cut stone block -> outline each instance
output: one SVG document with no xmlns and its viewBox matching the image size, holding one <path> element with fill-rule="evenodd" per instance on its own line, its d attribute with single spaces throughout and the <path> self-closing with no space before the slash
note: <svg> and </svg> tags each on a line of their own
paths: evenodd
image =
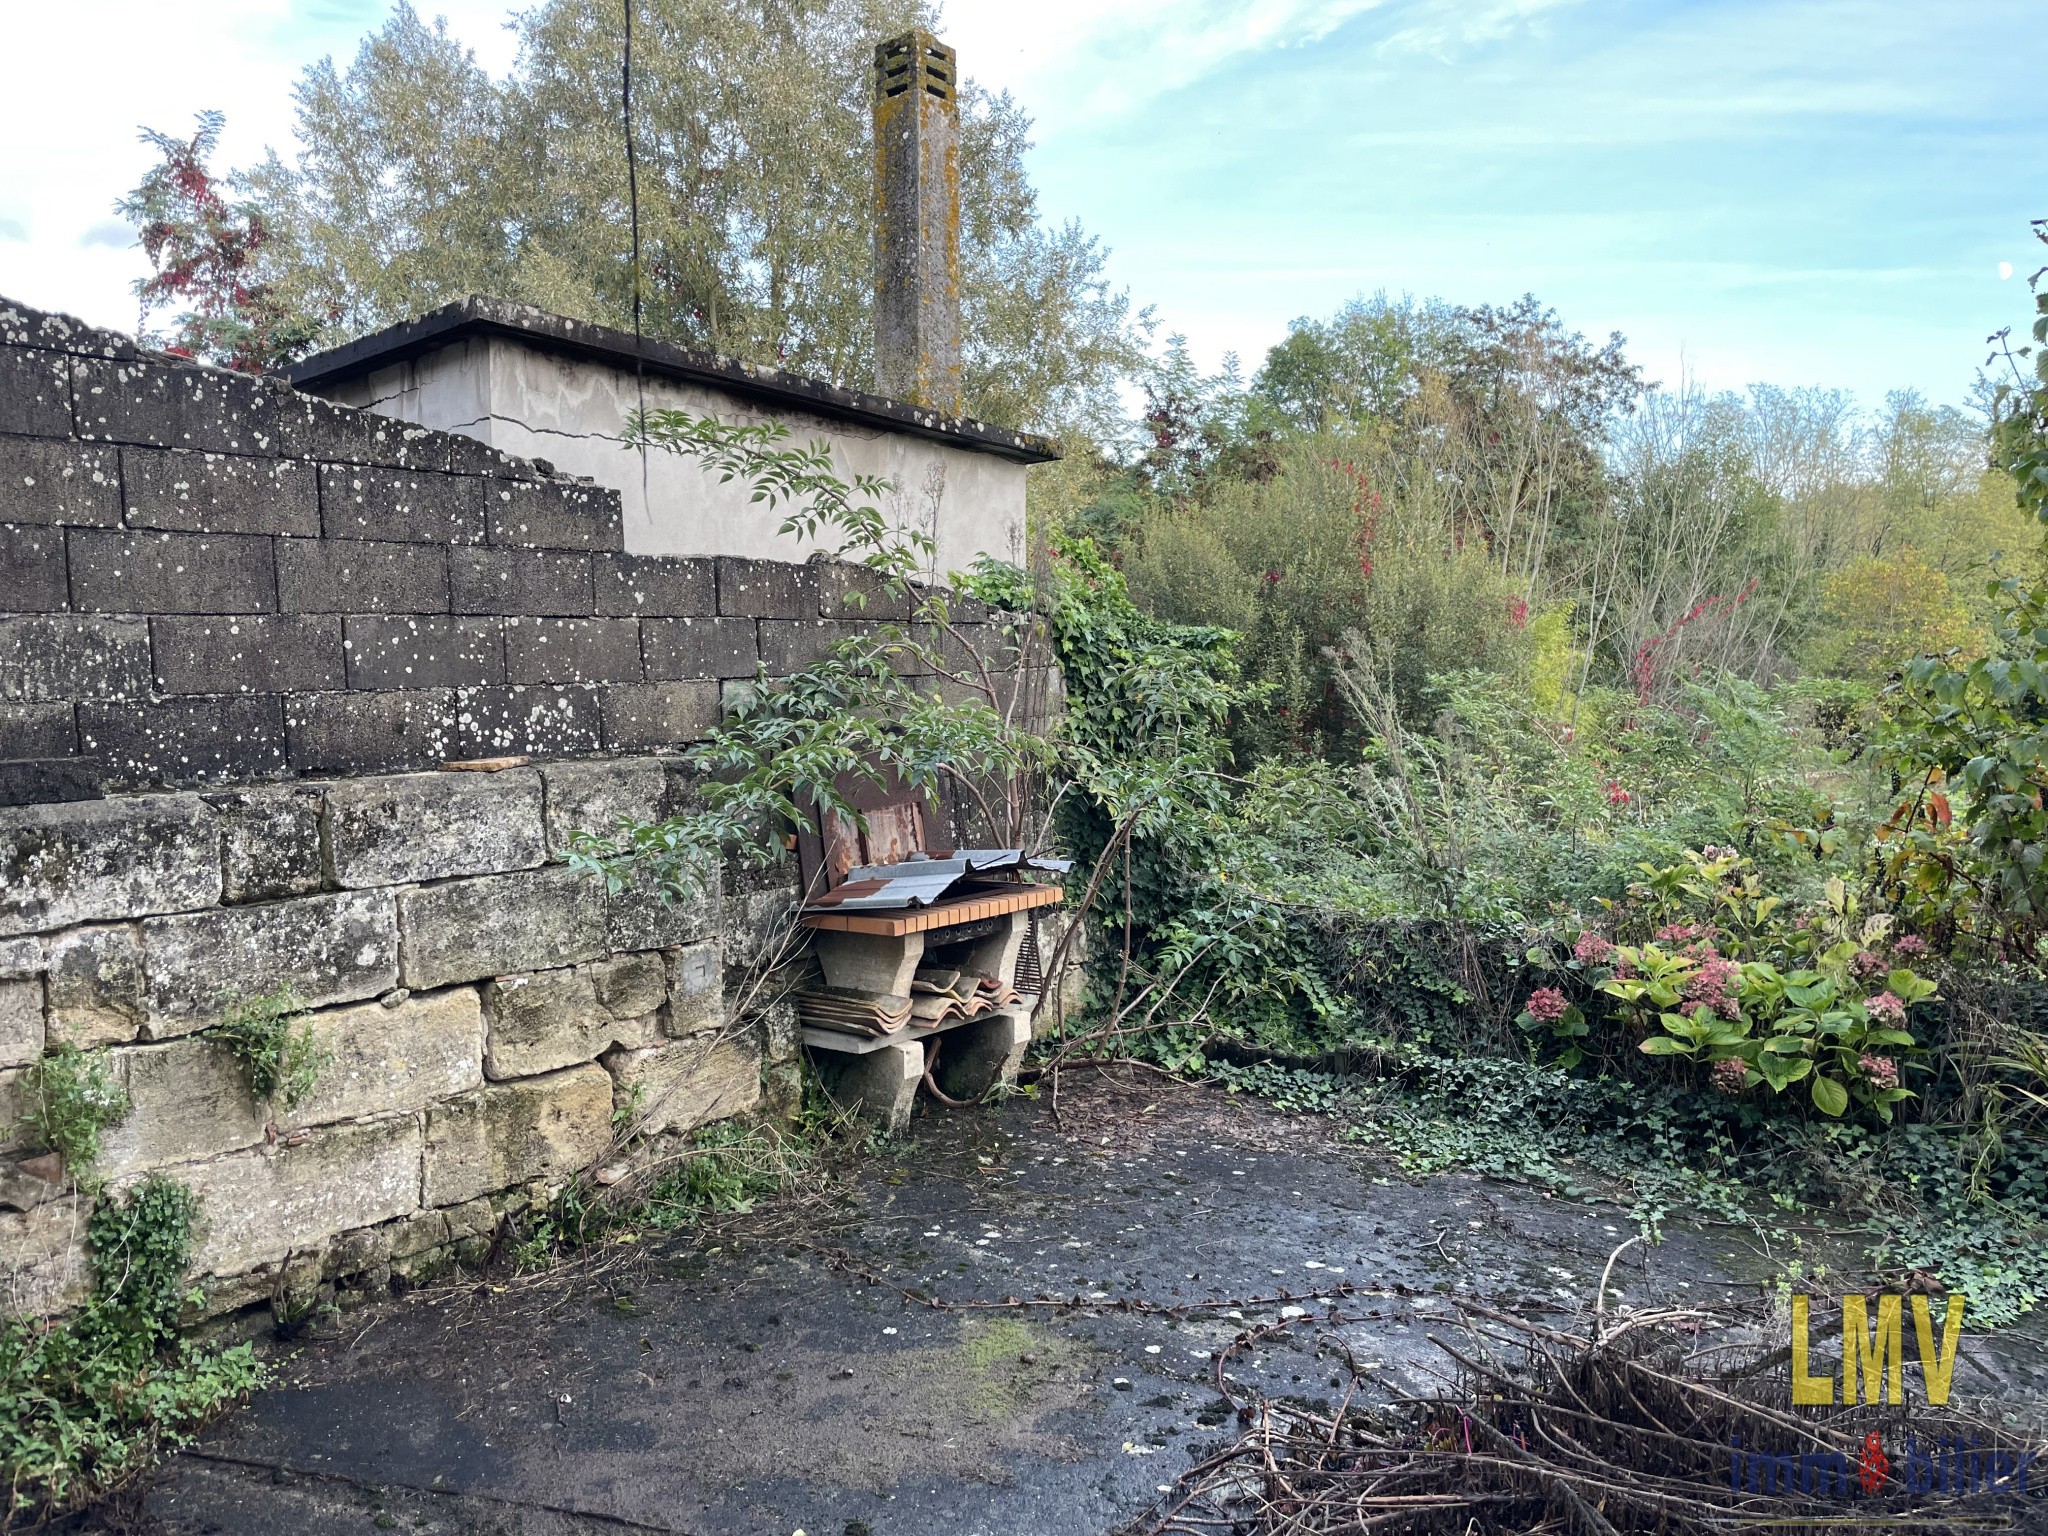
<svg viewBox="0 0 2048 1536">
<path fill-rule="evenodd" d="M 294 785 L 206 795 L 219 816 L 222 833 L 223 901 L 235 904 L 315 893 L 321 887 L 320 818 L 323 797 L 319 790 Z"/>
<path fill-rule="evenodd" d="M 30 1065 L 42 1054 L 44 1043 L 44 985 L 41 977 L 0 981 L 0 1068 Z"/>
<path fill-rule="evenodd" d="M 478 1092 L 434 1106 L 428 1111 L 424 1163 L 424 1203 L 430 1206 L 453 1205 L 533 1180 L 562 1178 L 590 1164 L 606 1150 L 611 1140 L 612 1077 L 593 1063 L 542 1076 L 490 1086 Z"/>
<path fill-rule="evenodd" d="M 129 1099 L 129 1112 L 119 1123 L 103 1131 L 95 1172 L 112 1179 L 247 1148 L 263 1140 L 268 1116 L 251 1095 L 243 1069 L 225 1044 L 189 1037 L 163 1044 L 119 1048 L 109 1060 Z"/>
<path fill-rule="evenodd" d="M 245 615 L 237 617 L 168 616 L 149 621 L 158 690 L 171 694 L 279 693 L 343 688 L 345 676 L 341 618 L 330 615 Z"/>
<path fill-rule="evenodd" d="M 297 1145 L 282 1141 L 207 1161 L 179 1165 L 168 1172 L 198 1197 L 203 1215 L 192 1261 L 195 1270 L 227 1276 L 281 1259 L 294 1250 L 316 1245 L 335 1232 L 374 1224 L 413 1212 L 419 1204 L 422 1135 L 416 1117 L 403 1115 L 359 1123 L 334 1125 L 312 1131 Z"/>
<path fill-rule="evenodd" d="M 479 877 L 398 893 L 403 939 L 402 973 L 405 986 L 421 989 L 583 962 L 606 954 L 603 882 L 563 868 L 548 868 L 504 875 Z"/>
<path fill-rule="evenodd" d="M 658 761 L 639 758 L 608 761 L 547 764 L 539 770 L 545 786 L 547 851 L 556 860 L 566 856 L 575 833 L 581 829 L 603 836 L 614 835 L 623 819 L 645 822 L 658 819 L 667 786 L 667 772 Z"/>
<path fill-rule="evenodd" d="M 706 1035 L 644 1048 L 618 1048 L 605 1054 L 604 1064 L 616 1085 L 614 1110 L 623 1113 L 630 1109 L 629 1127 L 641 1134 L 679 1133 L 747 1111 L 759 1104 L 761 1093 L 761 1053 L 739 1040 Z"/>
<path fill-rule="evenodd" d="M 467 618 L 444 615 L 364 615 L 344 619 L 349 688 L 375 690 L 484 686 L 504 683 L 503 621 L 496 618 Z"/>
<path fill-rule="evenodd" d="M 16 1316 L 43 1317 L 83 1301 L 90 1289 L 91 1268 L 84 1237 L 89 1205 L 77 1197 L 48 1202 L 22 1213 L 0 1212 L 0 1311 Z"/>
<path fill-rule="evenodd" d="M 887 1135 L 899 1132 L 908 1122 L 924 1069 L 924 1054 L 918 1041 L 893 1041 L 879 1049 L 858 1054 L 827 1053 L 817 1056 L 817 1068 L 827 1093 L 839 1107 L 874 1124 Z"/>
<path fill-rule="evenodd" d="M 210 906 L 220 899 L 219 825 L 212 811 L 195 795 L 180 794 L 0 809 L 0 936 L 52 929 L 90 920 L 112 920 Z"/>
<path fill-rule="evenodd" d="M 422 1109 L 435 1101 L 479 1088 L 485 1027 L 476 991 L 467 987 L 436 994 L 414 995 L 391 1007 L 373 1002 L 317 1013 L 311 1020 L 316 1045 L 328 1058 L 308 1095 L 297 1106 L 278 1115 L 281 1126 L 302 1127 L 394 1111 Z"/>
<path fill-rule="evenodd" d="M 0 438 L 0 521 L 18 524 L 116 526 L 120 521 L 120 481 L 116 450 L 92 448 L 77 442 Z"/>
<path fill-rule="evenodd" d="M 792 929 L 791 914 L 798 898 L 794 885 L 785 889 L 734 892 L 724 896 L 722 926 L 723 950 L 728 966 L 746 968 L 787 959 L 801 952 L 800 936 Z"/>
<path fill-rule="evenodd" d="M 602 749 L 601 691 L 592 685 L 523 685 L 459 690 L 457 702 L 458 751 L 467 758 L 512 755 L 547 757 L 591 755 Z"/>
<path fill-rule="evenodd" d="M 346 889 L 533 868 L 545 858 L 540 775 L 527 768 L 489 774 L 439 773 L 393 776 L 333 784 L 327 793 L 329 867 L 334 882 Z"/>
<path fill-rule="evenodd" d="M 607 929 L 612 950 L 623 952 L 667 947 L 696 942 L 712 935 L 721 909 L 722 872 L 715 865 L 706 872 L 705 888 L 682 894 L 663 891 L 650 872 L 635 872 L 618 891 L 607 893 Z"/>
<path fill-rule="evenodd" d="M 672 1037 L 681 1039 L 720 1026 L 725 1019 L 722 965 L 719 947 L 715 941 L 674 948 L 665 954 L 668 989 L 668 1004 L 664 1030 Z"/>
<path fill-rule="evenodd" d="M 666 989 L 660 957 L 637 955 L 570 968 L 501 977 L 483 987 L 483 1000 L 488 1029 L 484 1060 L 486 1073 L 492 1080 L 524 1077 L 594 1060 L 613 1045 L 641 1046 L 652 1043 Z"/>
<path fill-rule="evenodd" d="M 398 983 L 398 927 L 389 893 L 363 892 L 316 896 L 145 921 L 143 936 L 149 982 L 148 1038 L 163 1039 L 189 1033 L 217 1021 L 226 1003 L 267 995 L 289 981 L 301 1002 L 310 1008 L 374 997 Z"/>
<path fill-rule="evenodd" d="M 50 942 L 47 979 L 48 1005 L 46 1032 L 51 1043 L 65 1043 L 84 1049 L 136 1040 L 147 1016 L 146 977 L 138 930 L 131 925 L 79 927 L 56 936 Z"/>
<path fill-rule="evenodd" d="M 25 1120 L 29 1107 L 22 1084 L 24 1071 L 16 1070 L 0 1070 L 0 1154 L 9 1156 L 38 1149 L 40 1137 Z"/>
</svg>

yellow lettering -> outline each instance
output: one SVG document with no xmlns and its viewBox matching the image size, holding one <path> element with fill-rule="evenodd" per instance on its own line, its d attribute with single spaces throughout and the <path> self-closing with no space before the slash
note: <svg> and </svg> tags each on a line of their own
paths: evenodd
<svg viewBox="0 0 2048 1536">
<path fill-rule="evenodd" d="M 1793 1404 L 1800 1406 L 1831 1405 L 1835 1399 L 1833 1377 L 1812 1377 L 1807 1374 L 1809 1354 L 1809 1296 L 1795 1294 L 1791 1299 L 1791 1386 Z"/>
<path fill-rule="evenodd" d="M 1949 1295 L 1941 1347 L 1937 1350 L 1933 1336 L 1930 1307 L 1926 1295 L 1916 1295 L 1912 1298 L 1914 1319 L 1927 1399 L 1931 1405 L 1944 1406 L 1949 1398 L 1951 1378 L 1957 1355 L 1965 1298 L 1960 1294 Z"/>
<path fill-rule="evenodd" d="M 1888 1401 L 1895 1404 L 1903 1401 L 1902 1370 L 1903 1363 L 1901 1298 L 1896 1294 L 1879 1295 L 1875 1333 L 1867 1330 L 1866 1298 L 1859 1294 L 1843 1296 L 1843 1402 L 1848 1405 L 1858 1400 L 1857 1378 L 1860 1370 L 1862 1382 L 1861 1401 L 1874 1404 Z"/>
</svg>

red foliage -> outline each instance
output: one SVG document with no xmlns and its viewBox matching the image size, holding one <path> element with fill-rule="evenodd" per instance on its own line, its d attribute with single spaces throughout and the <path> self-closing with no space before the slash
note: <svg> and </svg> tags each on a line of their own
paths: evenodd
<svg viewBox="0 0 2048 1536">
<path fill-rule="evenodd" d="M 1639 701 L 1647 704 L 1654 695 L 1657 678 L 1658 652 L 1693 624 L 1714 618 L 1729 618 L 1752 596 L 1759 584 L 1760 578 L 1752 578 L 1738 593 L 1726 597 L 1709 595 L 1664 631 L 1644 642 L 1637 650 L 1631 670 L 1631 676 Z"/>
</svg>

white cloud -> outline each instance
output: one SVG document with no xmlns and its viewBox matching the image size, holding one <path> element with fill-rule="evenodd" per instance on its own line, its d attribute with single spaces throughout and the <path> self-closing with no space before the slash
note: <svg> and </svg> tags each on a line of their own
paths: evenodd
<svg viewBox="0 0 2048 1536">
<path fill-rule="evenodd" d="M 80 237 L 78 243 L 83 248 L 101 247 L 114 250 L 124 250 L 136 244 L 136 232 L 133 225 L 121 218 L 110 218 L 91 225 Z"/>
<path fill-rule="evenodd" d="M 28 229 L 25 221 L 9 218 L 0 218 L 0 241 L 26 241 L 28 237 Z"/>
</svg>

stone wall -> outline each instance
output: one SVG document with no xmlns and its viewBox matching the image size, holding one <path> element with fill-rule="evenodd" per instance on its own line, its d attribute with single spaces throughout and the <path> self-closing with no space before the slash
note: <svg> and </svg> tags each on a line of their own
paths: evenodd
<svg viewBox="0 0 2048 1536">
<path fill-rule="evenodd" d="M 85 1202 L 20 1119 L 24 1070 L 52 1046 L 102 1051 L 133 1106 L 107 1137 L 97 1170 L 113 1191 L 160 1170 L 197 1191 L 204 1211 L 197 1261 L 213 1311 L 333 1283 L 359 1290 L 487 1246 L 504 1213 L 548 1193 L 612 1146 L 615 1109 L 662 1136 L 790 1097 L 797 1045 L 791 1021 L 739 1019 L 728 995 L 796 894 L 790 882 L 725 883 L 695 904 L 606 890 L 563 862 L 570 834 L 672 809 L 688 791 L 676 756 L 719 718 L 723 690 L 802 666 L 839 638 L 906 613 L 862 572 L 845 566 L 624 554 L 618 494 L 441 433 L 138 349 L 125 338 L 0 301 L 0 1306 L 45 1312 L 83 1294 Z M 227 1006 L 291 984 L 331 1061 L 308 1098 L 288 1112 L 253 1100 L 239 1066 L 206 1031 Z M 497 771 L 451 771 L 442 763 L 527 758 Z"/>
<path fill-rule="evenodd" d="M 775 887 L 668 904 L 631 889 L 613 894 L 562 862 L 572 830 L 676 809 L 688 788 L 673 759 L 637 758 L 81 800 L 0 811 L 0 1300 L 11 1310 L 48 1311 L 82 1295 L 85 1201 L 63 1182 L 19 1118 L 23 1071 L 50 1045 L 103 1050 L 131 1109 L 105 1136 L 96 1171 L 114 1191 L 158 1171 L 197 1192 L 205 1217 L 196 1262 L 218 1310 L 326 1278 L 367 1290 L 460 1248 L 478 1250 L 506 1211 L 547 1194 L 612 1146 L 615 1110 L 629 1111 L 642 1132 L 675 1134 L 755 1107 L 794 1056 L 794 1035 L 728 1017 L 725 961 L 755 924 L 787 906 L 792 892 Z M 256 1100 L 228 1049 L 204 1034 L 231 1001 L 267 994 L 287 982 L 306 1003 L 325 1064 L 309 1096 L 288 1111 Z"/>
<path fill-rule="evenodd" d="M 702 735 L 732 680 L 794 670 L 876 620 L 904 617 L 861 569 L 836 564 L 625 554 L 619 493 L 450 434 L 297 393 L 280 381 L 203 368 L 139 350 L 125 338 L 0 300 L 0 805 L 147 787 L 181 787 L 430 768 L 450 759 L 618 755 L 664 750 Z"/>
</svg>

